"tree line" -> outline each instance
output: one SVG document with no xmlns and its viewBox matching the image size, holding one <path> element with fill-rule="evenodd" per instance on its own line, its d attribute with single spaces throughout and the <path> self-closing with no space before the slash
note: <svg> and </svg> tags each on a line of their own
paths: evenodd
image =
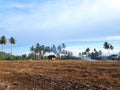
<svg viewBox="0 0 120 90">
<path fill-rule="evenodd" d="M 102 51 L 100 50 L 96 50 L 96 49 L 95 47 L 91 53 L 90 51 L 92 50 L 89 48 L 85 48 L 87 49 L 83 52 L 79 53 L 79 57 L 83 57 L 84 56 L 88 57 L 92 59 L 96 59 L 100 60 L 101 59 Z M 112 52 L 114 48 L 112 44 L 107 42 L 104 42 L 103 47 L 105 49 L 108 51 L 108 59 L 111 59 L 112 58 L 110 54 L 110 49 Z"/>
<path fill-rule="evenodd" d="M 100 57 L 98 57 L 102 55 L 102 51 L 100 50 L 96 50 L 96 49 L 95 47 L 91 53 L 90 51 L 92 50 L 90 48 L 86 48 L 86 50 L 84 52 L 80 53 L 79 52 L 79 57 L 87 57 L 93 59 L 94 59 L 98 60 L 96 59 L 100 60 Z"/>
<path fill-rule="evenodd" d="M 57 58 L 58 59 L 65 59 L 72 58 L 73 57 L 73 53 L 72 52 L 65 49 L 66 47 L 66 46 L 63 42 L 62 44 L 57 46 L 55 45 L 50 46 L 40 45 L 38 42 L 35 46 L 31 46 L 30 49 L 31 53 L 27 56 L 30 58 L 33 59 L 47 59 L 47 56 L 44 54 L 49 53 L 47 54 L 53 53 Z"/>
<path fill-rule="evenodd" d="M 55 55 L 57 59 L 80 59 L 81 56 L 85 56 L 90 58 L 93 59 L 100 60 L 100 56 L 102 55 L 102 51 L 101 50 L 97 50 L 95 47 L 91 53 L 91 49 L 90 48 L 86 48 L 84 52 L 79 53 L 79 56 L 79 57 L 77 57 L 74 56 L 72 51 L 66 50 L 66 46 L 65 43 L 63 43 L 57 46 L 55 45 L 49 46 L 41 45 L 40 43 L 36 43 L 36 45 L 32 45 L 30 48 L 30 52 L 31 51 L 28 55 L 24 54 L 19 56 L 12 55 L 13 47 L 14 44 L 16 44 L 16 41 L 14 37 L 10 37 L 8 40 L 5 35 L 4 35 L 0 37 L 1 52 L 0 53 L 0 59 L 14 60 L 18 60 L 33 59 L 39 59 L 37 60 L 44 59 L 48 59 L 48 55 L 54 54 Z M 107 56 L 111 58 L 110 54 L 110 50 L 114 51 L 112 50 L 114 49 L 113 45 L 107 42 L 104 42 L 103 47 L 105 49 L 108 51 L 108 55 L 110 56 Z M 11 46 L 10 54 L 5 53 L 4 51 L 4 47 L 8 42 Z"/>
</svg>

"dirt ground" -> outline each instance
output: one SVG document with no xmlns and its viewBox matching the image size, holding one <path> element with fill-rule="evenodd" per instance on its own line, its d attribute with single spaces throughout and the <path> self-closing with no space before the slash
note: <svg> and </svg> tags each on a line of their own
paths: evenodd
<svg viewBox="0 0 120 90">
<path fill-rule="evenodd" d="M 120 61 L 95 61 L 69 60 L 56 60 L 52 61 L 46 60 L 34 60 L 30 61 L 0 61 L 0 90 L 120 90 Z"/>
</svg>

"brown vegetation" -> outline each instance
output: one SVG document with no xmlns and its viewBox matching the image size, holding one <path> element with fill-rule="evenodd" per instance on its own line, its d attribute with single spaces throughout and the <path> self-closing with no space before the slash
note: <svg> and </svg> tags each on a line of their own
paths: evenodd
<svg viewBox="0 0 120 90">
<path fill-rule="evenodd" d="M 9 61 L 11 62 L 5 61 L 1 61 L 0 64 L 0 90 L 120 90 L 120 61 L 109 62 L 107 61 L 91 61 L 93 62 L 87 61 L 67 60 L 66 61 L 62 60 L 51 61 L 43 60 L 39 61 Z"/>
</svg>

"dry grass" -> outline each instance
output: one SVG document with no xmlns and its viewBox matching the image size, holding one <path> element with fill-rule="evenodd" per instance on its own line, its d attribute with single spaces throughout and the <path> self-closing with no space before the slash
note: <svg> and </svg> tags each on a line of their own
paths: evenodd
<svg viewBox="0 0 120 90">
<path fill-rule="evenodd" d="M 49 61 L 47 60 L 44 61 L 40 60 L 39 61 L 35 60 L 36 61 L 4 61 L 0 61 L 0 83 L 1 81 L 0 88 L 2 90 L 45 90 L 89 90 L 87 89 L 98 90 L 120 90 L 120 61 L 109 62 L 107 61 L 93 61 L 91 62 L 87 61 L 67 60 L 66 61 L 62 60 Z"/>
</svg>

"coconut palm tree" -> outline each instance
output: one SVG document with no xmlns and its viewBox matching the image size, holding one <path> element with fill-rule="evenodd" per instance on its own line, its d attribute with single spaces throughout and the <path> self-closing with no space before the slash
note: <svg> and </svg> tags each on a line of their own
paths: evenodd
<svg viewBox="0 0 120 90">
<path fill-rule="evenodd" d="M 3 58 L 3 46 L 7 44 L 6 43 L 7 41 L 5 36 L 1 36 L 0 39 L 0 43 L 2 46 L 2 51 L 1 54 Z"/>
<path fill-rule="evenodd" d="M 38 59 L 41 58 L 41 55 L 42 51 L 41 53 L 42 49 L 42 48 L 38 42 L 36 45 L 36 53 L 38 53 Z"/>
<path fill-rule="evenodd" d="M 65 50 L 66 46 L 63 42 L 61 46 L 62 50 L 62 54 L 65 55 Z"/>
<path fill-rule="evenodd" d="M 6 44 L 7 41 L 5 36 L 1 36 L 0 40 L 0 44 L 2 44 L 2 53 L 3 51 L 3 45 L 7 45 Z"/>
<path fill-rule="evenodd" d="M 60 60 L 62 51 L 62 46 L 60 44 L 57 48 L 57 56 Z"/>
<path fill-rule="evenodd" d="M 51 48 L 48 46 L 46 46 L 45 49 L 45 51 L 50 53 L 51 52 Z"/>
<path fill-rule="evenodd" d="M 34 59 L 35 59 L 35 55 L 34 52 L 35 54 L 35 49 L 33 45 L 30 49 L 31 53 L 31 58 Z"/>
<path fill-rule="evenodd" d="M 59 55 L 62 51 L 62 46 L 60 44 L 57 48 Z"/>
<path fill-rule="evenodd" d="M 110 46 L 108 42 L 106 42 L 102 45 L 105 47 L 102 47 L 108 51 L 108 55 L 110 56 L 109 50 L 110 48 Z"/>
<path fill-rule="evenodd" d="M 81 51 L 79 54 L 79 57 L 83 56 L 82 55 Z"/>
<path fill-rule="evenodd" d="M 109 48 L 113 51 L 114 48 L 113 45 L 110 44 Z"/>
<path fill-rule="evenodd" d="M 85 52 L 87 53 L 87 56 L 89 56 L 90 48 L 87 48 Z"/>
<path fill-rule="evenodd" d="M 62 47 L 63 49 L 67 47 L 66 46 L 63 42 L 62 44 Z"/>
<path fill-rule="evenodd" d="M 94 51 L 96 54 L 97 51 L 94 47 Z"/>
<path fill-rule="evenodd" d="M 12 54 L 12 45 L 16 43 L 16 40 L 12 37 L 9 39 L 9 43 L 11 44 L 11 56 Z"/>
<path fill-rule="evenodd" d="M 99 55 L 102 55 L 102 51 L 100 49 L 99 51 Z"/>
<path fill-rule="evenodd" d="M 34 50 L 34 46 L 33 45 L 30 49 L 30 50 L 33 54 Z"/>
</svg>

